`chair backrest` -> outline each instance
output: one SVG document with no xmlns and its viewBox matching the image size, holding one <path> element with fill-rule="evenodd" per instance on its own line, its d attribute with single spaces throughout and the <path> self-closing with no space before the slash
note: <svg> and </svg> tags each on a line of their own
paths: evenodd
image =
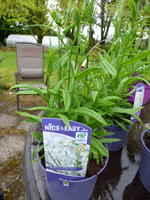
<svg viewBox="0 0 150 200">
<path fill-rule="evenodd" d="M 44 73 L 42 72 L 37 72 L 40 70 L 44 70 L 44 63 L 43 56 L 44 46 L 39 44 L 30 43 L 24 42 L 17 42 L 16 45 L 17 59 L 18 73 L 19 71 L 18 77 L 18 81 L 21 82 L 44 82 Z"/>
</svg>

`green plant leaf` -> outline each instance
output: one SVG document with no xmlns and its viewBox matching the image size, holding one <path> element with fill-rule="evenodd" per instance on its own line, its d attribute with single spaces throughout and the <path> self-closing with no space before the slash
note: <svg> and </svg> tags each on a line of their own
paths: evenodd
<svg viewBox="0 0 150 200">
<path fill-rule="evenodd" d="M 80 101 L 79 97 L 75 92 L 74 97 L 74 98 L 76 105 L 76 107 L 80 107 Z"/>
<path fill-rule="evenodd" d="M 77 7 L 75 7 L 75 13 L 74 17 L 76 25 L 78 26 L 80 22 L 80 17 Z"/>
<path fill-rule="evenodd" d="M 55 88 L 54 86 L 53 93 L 56 94 L 57 94 L 58 91 L 62 85 L 67 79 L 68 78 L 64 78 L 62 79 L 56 83 Z M 54 106 L 54 101 L 55 99 L 53 95 L 49 100 L 50 109 L 51 108 Z"/>
<path fill-rule="evenodd" d="M 115 138 L 107 138 L 103 137 L 105 138 L 100 139 L 101 143 L 109 143 L 121 141 L 121 139 Z"/>
<path fill-rule="evenodd" d="M 30 118 L 26 119 L 25 118 L 25 122 L 33 123 L 38 122 L 40 122 L 36 119 Z"/>
<path fill-rule="evenodd" d="M 91 108 L 92 104 L 93 106 L 93 101 L 91 101 L 87 103 L 82 106 L 82 107 L 87 108 Z"/>
<path fill-rule="evenodd" d="M 107 125 L 106 121 L 101 117 L 101 115 L 94 111 L 87 108 L 79 107 L 81 108 L 77 108 L 71 111 L 71 113 L 77 113 L 82 116 L 85 115 L 89 115 L 87 116 L 91 117 L 97 121 L 103 124 L 103 125 Z"/>
<path fill-rule="evenodd" d="M 95 147 L 93 142 L 91 142 L 90 145 L 90 152 L 91 152 L 96 155 L 99 155 L 97 149 L 96 151 L 96 147 Z"/>
<path fill-rule="evenodd" d="M 63 121 L 65 125 L 69 128 L 70 127 L 70 123 L 69 120 L 65 115 L 61 114 L 57 114 Z"/>
<path fill-rule="evenodd" d="M 43 91 L 31 85 L 25 84 L 18 84 L 13 86 L 8 90 L 11 90 L 15 88 L 25 88 L 35 92 L 41 96 L 47 103 L 48 101 L 48 100 L 44 93 L 42 92 Z M 24 91 L 24 94 L 28 94 L 29 91 L 27 90 L 28 91 Z M 14 94 L 17 95 L 17 93 Z"/>
<path fill-rule="evenodd" d="M 67 12 L 66 21 L 67 22 L 70 20 L 72 11 L 72 4 L 71 6 L 72 2 L 71 0 L 70 0 L 68 6 Z"/>
<path fill-rule="evenodd" d="M 119 121 L 114 119 L 115 123 L 118 125 L 124 130 L 128 132 L 129 130 L 124 122 L 123 124 L 123 121 L 119 122 Z M 122 118 L 121 117 L 121 119 L 122 119 Z"/>
<path fill-rule="evenodd" d="M 91 92 L 92 96 L 93 102 L 95 102 L 96 98 L 99 93 L 98 91 L 93 91 Z"/>
<path fill-rule="evenodd" d="M 22 116 L 28 117 L 36 120 L 39 122 L 42 122 L 42 117 L 41 117 L 27 113 L 16 111 L 16 113 Z"/>
<path fill-rule="evenodd" d="M 56 68 L 61 64 L 62 64 L 62 62 L 68 58 L 70 58 L 68 56 L 70 52 L 69 51 L 63 55 L 60 59 L 53 64 L 52 72 L 55 71 Z"/>
<path fill-rule="evenodd" d="M 101 142 L 101 141 L 97 139 L 94 137 L 92 137 L 91 142 L 94 147 L 95 145 L 96 150 L 102 155 L 108 157 L 109 157 L 109 154 L 107 150 Z"/>
<path fill-rule="evenodd" d="M 42 134 L 38 132 L 31 132 L 31 135 L 35 138 L 41 142 L 43 142 L 43 134 Z"/>
<path fill-rule="evenodd" d="M 123 108 L 119 107 L 115 107 L 111 108 L 111 111 L 117 113 L 125 113 L 131 115 L 135 112 L 136 112 L 142 109 L 143 107 L 136 108 L 130 109 Z"/>
<path fill-rule="evenodd" d="M 68 110 L 70 106 L 71 101 L 71 97 L 69 92 L 66 88 L 65 90 L 61 89 L 61 90 L 63 94 L 63 98 L 66 112 L 67 110 L 68 112 Z"/>
<path fill-rule="evenodd" d="M 75 80 L 80 80 L 85 77 L 92 72 L 102 69 L 98 67 L 91 67 L 93 68 L 89 68 L 85 70 L 75 77 Z"/>
<path fill-rule="evenodd" d="M 99 98 L 97 102 L 98 103 L 95 103 L 96 106 L 100 105 L 98 106 L 102 105 L 101 106 L 103 105 L 107 105 L 108 102 L 109 104 L 109 101 L 116 100 L 121 100 L 121 98 L 117 96 L 106 96 L 108 97 Z M 110 103 L 114 103 L 112 102 L 110 102 Z"/>
<path fill-rule="evenodd" d="M 32 90 L 23 90 L 19 91 L 13 95 L 14 97 L 17 93 L 17 95 L 25 95 L 23 94 L 29 95 L 38 94 L 38 93 Z M 44 93 L 42 94 L 46 94 L 47 93 L 47 89 L 42 89 L 40 90 Z"/>
<path fill-rule="evenodd" d="M 51 51 L 49 51 L 49 58 L 48 65 L 47 72 L 49 75 L 52 71 L 53 63 L 53 56 Z"/>
<path fill-rule="evenodd" d="M 87 5 L 87 1 L 85 1 L 82 8 L 82 14 L 81 19 L 84 21 L 88 15 L 89 13 L 89 5 Z"/>
<path fill-rule="evenodd" d="M 43 110 L 43 111 L 47 110 L 52 111 L 58 113 L 59 112 L 64 112 L 64 109 L 61 111 L 61 109 L 53 108 L 51 108 L 43 106 L 37 106 L 39 107 L 34 107 L 23 109 L 26 110 Z"/>
<path fill-rule="evenodd" d="M 124 65 L 129 65 L 138 61 L 144 58 L 148 55 L 150 54 L 150 50 L 148 51 L 147 51 L 136 56 L 125 62 L 120 64 L 121 66 Z"/>
<path fill-rule="evenodd" d="M 32 155 L 32 159 L 34 160 L 38 153 L 44 148 L 44 144 L 42 145 L 39 146 L 39 147 L 35 149 Z"/>
<path fill-rule="evenodd" d="M 73 24 L 72 24 L 63 31 L 63 34 L 66 34 L 69 30 L 73 29 L 76 25 L 76 23 L 75 23 Z"/>
<path fill-rule="evenodd" d="M 61 25 L 61 18 L 60 14 L 56 11 L 53 11 L 51 15 L 51 16 L 57 25 L 58 24 L 60 27 Z"/>
<path fill-rule="evenodd" d="M 43 155 L 38 159 L 36 160 L 31 162 L 30 164 L 36 163 L 37 162 L 41 160 L 45 155 Z"/>
<path fill-rule="evenodd" d="M 94 17 L 90 17 L 88 21 L 89 24 L 93 24 L 94 22 Z"/>
<path fill-rule="evenodd" d="M 122 79 L 119 84 L 116 91 L 116 93 L 117 97 L 120 93 L 120 91 L 121 93 L 124 88 L 124 85 L 129 78 L 127 77 L 123 79 Z"/>
<path fill-rule="evenodd" d="M 103 56 L 99 53 L 100 58 L 103 64 L 109 73 L 114 77 L 117 75 L 117 72 L 114 66 L 113 66 L 109 63 L 108 62 Z"/>
</svg>

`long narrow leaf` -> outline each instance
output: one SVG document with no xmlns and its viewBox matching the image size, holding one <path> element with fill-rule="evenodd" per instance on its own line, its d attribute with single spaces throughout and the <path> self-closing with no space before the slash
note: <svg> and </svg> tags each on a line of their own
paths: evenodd
<svg viewBox="0 0 150 200">
<path fill-rule="evenodd" d="M 108 157 L 109 155 L 107 150 L 101 142 L 101 141 L 97 139 L 94 137 L 92 137 L 91 142 L 96 148 L 98 150 L 101 155 Z"/>
<path fill-rule="evenodd" d="M 62 85 L 67 79 L 68 78 L 64 78 L 59 81 L 57 83 L 54 89 L 53 88 L 53 93 L 57 93 L 60 88 Z M 54 106 L 54 101 L 55 99 L 53 95 L 49 100 L 49 104 L 51 108 Z"/>
<path fill-rule="evenodd" d="M 45 155 L 43 155 L 38 159 L 36 160 L 31 162 L 30 164 L 33 164 L 41 160 Z"/>
<path fill-rule="evenodd" d="M 85 70 L 75 77 L 76 80 L 80 80 L 85 77 L 89 74 L 94 71 L 100 70 L 102 68 L 96 67 L 91 67 L 93 68 L 89 68 Z"/>
<path fill-rule="evenodd" d="M 19 85 L 15 85 L 10 88 L 10 90 L 14 89 L 15 88 L 25 88 L 33 91 L 40 95 L 47 103 L 48 101 L 48 100 L 44 93 L 42 92 L 43 91 L 31 85 L 25 84 L 17 84 Z M 25 91 L 25 94 L 28 94 L 28 91 Z"/>
<path fill-rule="evenodd" d="M 116 76 L 117 72 L 115 68 L 116 67 L 114 67 L 109 63 L 107 61 L 99 52 L 99 56 L 100 56 L 102 62 L 109 73 L 114 77 Z"/>
<path fill-rule="evenodd" d="M 42 118 L 38 116 L 27 113 L 16 111 L 16 113 L 22 116 L 23 116 L 35 119 L 36 120 L 39 122 L 42 122 Z"/>
<path fill-rule="evenodd" d="M 40 146 L 34 150 L 34 151 L 32 155 L 32 159 L 34 160 L 39 151 L 41 151 L 44 147 L 44 145 L 42 145 Z"/>
<path fill-rule="evenodd" d="M 77 108 L 71 111 L 71 113 L 77 113 L 82 116 L 85 115 L 89 115 L 87 116 L 91 117 L 97 121 L 103 124 L 103 125 L 107 125 L 106 121 L 101 117 L 101 115 L 94 111 L 87 108 L 79 107 L 81 108 Z"/>
<path fill-rule="evenodd" d="M 70 127 L 70 123 L 69 120 L 65 115 L 61 114 L 57 114 L 63 121 L 68 128 Z"/>
<path fill-rule="evenodd" d="M 115 138 L 107 138 L 103 137 L 105 138 L 100 139 L 101 143 L 109 143 L 121 141 L 121 139 Z"/>
<path fill-rule="evenodd" d="M 69 92 L 66 88 L 65 90 L 61 90 L 63 94 L 64 106 L 65 104 L 65 109 L 67 112 L 70 106 L 71 101 L 71 97 Z"/>
<path fill-rule="evenodd" d="M 138 61 L 144 58 L 148 55 L 150 54 L 150 50 L 148 51 L 147 51 L 134 57 L 131 59 L 123 63 L 121 63 L 121 67 L 123 65 L 129 65 Z"/>
<path fill-rule="evenodd" d="M 35 138 L 41 142 L 43 142 L 43 135 L 41 133 L 37 132 L 31 132 L 31 135 Z"/>
</svg>

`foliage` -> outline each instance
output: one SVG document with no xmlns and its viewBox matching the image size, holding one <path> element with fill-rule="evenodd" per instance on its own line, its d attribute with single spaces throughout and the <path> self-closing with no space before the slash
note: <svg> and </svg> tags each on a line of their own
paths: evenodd
<svg viewBox="0 0 150 200">
<path fill-rule="evenodd" d="M 92 127 L 92 134 L 90 150 L 90 158 L 94 158 L 97 162 L 104 156 L 108 156 L 108 153 L 102 143 L 108 142 L 119 141 L 118 139 L 107 139 L 105 136 L 113 133 L 106 133 L 103 127 L 107 126 L 113 123 L 114 121 L 126 130 L 125 123 L 131 123 L 128 117 L 132 115 L 142 123 L 140 119 L 136 117 L 135 112 L 141 108 L 133 109 L 126 99 L 128 94 L 129 96 L 128 89 L 134 81 L 141 79 L 140 77 L 130 78 L 138 69 L 137 62 L 150 53 L 149 51 L 144 53 L 130 54 L 135 36 L 137 22 L 135 19 L 131 25 L 127 25 L 128 30 L 124 31 L 124 35 L 119 29 L 121 20 L 120 16 L 122 8 L 122 2 L 121 0 L 119 12 L 113 23 L 116 30 L 115 39 L 107 52 L 101 49 L 99 50 L 103 51 L 103 55 L 99 54 L 100 61 L 97 65 L 95 61 L 89 64 L 89 55 L 91 51 L 89 45 L 87 53 L 82 55 L 82 59 L 78 65 L 77 61 L 79 52 L 84 52 L 87 40 L 82 33 L 81 27 L 88 22 L 89 28 L 89 36 L 88 41 L 90 41 L 90 37 L 93 23 L 94 23 L 94 1 L 90 1 L 86 0 L 82 8 L 82 15 L 80 16 L 77 7 L 74 8 L 73 22 L 68 28 L 66 25 L 72 16 L 71 14 L 73 9 L 70 1 L 68 8 L 65 25 L 61 30 L 61 24 L 60 15 L 55 12 L 53 18 L 59 26 L 57 31 L 48 26 L 42 25 L 41 26 L 53 31 L 60 41 L 59 46 L 59 60 L 53 63 L 53 54 L 51 46 L 49 52 L 49 61 L 47 71 L 44 71 L 48 78 L 47 86 L 46 90 L 40 90 L 32 86 L 23 84 L 14 86 L 11 89 L 18 87 L 30 89 L 30 91 L 21 91 L 16 94 L 30 93 L 39 94 L 47 103 L 47 107 L 40 106 L 28 109 L 29 110 L 44 110 L 45 116 L 52 118 L 61 118 L 65 124 L 69 127 L 69 120 L 77 121 Z M 67 46 L 63 41 L 64 35 L 73 28 L 75 29 L 75 36 L 72 41 L 70 38 L 70 46 Z M 26 121 L 31 122 L 43 122 L 41 117 L 22 112 L 17 112 L 18 114 L 29 117 Z M 57 68 L 58 72 L 58 81 L 53 85 L 51 85 L 50 74 L 54 72 Z M 79 69 L 86 58 L 87 62 L 86 70 L 81 73 Z M 71 59 L 74 53 L 76 57 L 75 62 Z M 62 49 L 67 51 L 62 55 Z M 67 73 L 61 73 L 64 68 Z M 80 43 L 81 39 L 84 41 L 83 44 Z M 133 6 L 134 9 L 138 4 Z M 77 45 L 74 44 L 77 40 Z M 101 138 L 98 141 L 97 137 Z"/>
<path fill-rule="evenodd" d="M 48 8 L 48 0 L 39 0 L 33 1 L 26 0 L 28 1 L 18 0 L 15 1 L 7 0 L 6 1 L 0 0 L 0 8 L 1 6 L 0 16 L 3 16 L 6 21 L 9 22 L 13 22 L 21 24 L 27 24 L 25 25 L 32 24 L 40 24 L 45 23 L 43 24 L 48 25 L 52 24 L 52 21 L 50 21 L 48 13 L 51 11 Z M 42 43 L 42 39 L 45 33 L 46 35 L 47 31 L 47 30 L 41 27 L 36 27 L 36 29 L 35 30 L 30 28 L 32 34 L 33 33 L 34 35 L 35 31 L 38 37 L 37 41 L 38 43 Z M 51 7 L 52 9 L 53 5 L 51 2 Z"/>
<path fill-rule="evenodd" d="M 127 24 L 131 19 L 131 14 L 132 10 L 134 13 L 133 14 L 139 15 L 135 18 L 138 20 L 142 19 L 146 17 L 149 17 L 145 20 L 148 21 L 142 25 L 144 26 L 140 26 L 138 30 L 138 34 L 140 37 L 141 38 L 146 35 L 147 37 L 147 34 L 149 26 L 149 19 L 150 21 L 149 15 L 150 13 L 149 0 L 144 0 L 138 1 L 138 7 L 136 11 L 136 13 L 132 8 L 131 4 L 132 5 L 136 4 L 136 1 L 132 0 L 125 0 L 122 5 L 121 20 L 121 27 L 119 28 L 123 28 L 125 24 Z M 114 12 L 116 14 L 119 9 L 120 4 L 113 2 L 109 4 L 108 4 L 107 8 L 109 11 L 110 15 L 114 16 Z"/>
<path fill-rule="evenodd" d="M 127 114 L 132 114 L 127 112 L 131 109 L 131 105 L 127 101 L 127 96 L 131 95 L 134 91 L 128 92 L 132 84 L 140 80 L 145 82 L 148 84 L 150 83 L 141 77 L 141 71 L 150 66 L 150 63 L 141 61 L 142 59 L 146 57 L 150 54 L 150 50 L 146 51 L 142 53 L 139 49 L 140 44 L 141 40 L 138 42 L 134 42 L 139 39 L 139 35 L 137 33 L 140 28 L 143 27 L 147 20 L 147 16 L 141 20 L 139 16 L 138 10 L 140 5 L 138 1 L 134 2 L 130 1 L 131 5 L 131 13 L 130 18 L 121 30 L 120 25 L 121 27 L 122 19 L 121 17 L 122 15 L 121 9 L 122 10 L 123 3 L 121 4 L 116 17 L 113 22 L 115 30 L 115 34 L 112 43 L 111 43 L 107 52 L 101 49 L 103 52 L 103 56 L 99 53 L 99 65 L 101 66 L 102 74 L 99 85 L 106 84 L 105 94 L 107 98 L 107 96 L 116 96 L 122 99 L 120 100 L 110 102 L 113 103 L 117 106 L 115 109 L 108 105 L 101 108 L 101 112 L 104 113 L 105 118 L 110 119 L 110 125 L 113 121 L 119 125 L 126 130 L 126 124 L 130 118 L 123 114 L 122 109 L 125 109 Z M 139 74 L 139 76 L 134 76 L 135 74 Z M 135 87 L 134 90 L 135 92 Z"/>
<path fill-rule="evenodd" d="M 28 33 L 28 30 L 23 27 L 23 24 L 18 23 L 14 22 L 9 22 L 6 20 L 10 19 L 6 16 L 8 15 L 5 15 L 5 20 L 3 16 L 0 16 L 0 36 L 1 40 L 0 41 L 2 44 L 2 45 L 6 45 L 6 38 L 11 34 L 17 34 Z"/>
</svg>

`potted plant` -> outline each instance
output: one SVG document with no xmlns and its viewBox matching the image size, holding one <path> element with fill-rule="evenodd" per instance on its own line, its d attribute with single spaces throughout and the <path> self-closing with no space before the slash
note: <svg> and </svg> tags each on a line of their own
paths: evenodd
<svg viewBox="0 0 150 200">
<path fill-rule="evenodd" d="M 100 68 L 94 67 L 88 68 L 88 60 L 89 50 L 88 52 L 81 61 L 79 65 L 77 65 L 79 50 L 83 45 L 78 41 L 82 39 L 87 40 L 82 34 L 81 29 L 82 24 L 86 23 L 91 27 L 93 20 L 93 12 L 94 2 L 92 1 L 90 2 L 86 1 L 83 6 L 82 11 L 82 15 L 80 18 L 77 8 L 75 8 L 74 19 L 74 24 L 73 24 L 66 28 L 64 28 L 63 35 L 61 35 L 61 18 L 55 11 L 52 15 L 58 25 L 58 32 L 54 30 L 50 27 L 46 27 L 51 30 L 56 34 L 59 39 L 59 53 L 60 57 L 57 62 L 53 63 L 53 52 L 50 45 L 49 57 L 49 61 L 47 71 L 44 71 L 48 78 L 47 81 L 47 89 L 45 90 L 41 89 L 41 90 L 29 85 L 25 84 L 20 84 L 19 87 L 30 89 L 27 91 L 21 91 L 17 93 L 27 94 L 30 93 L 34 94 L 38 94 L 47 102 L 47 107 L 41 106 L 35 107 L 26 110 L 44 110 L 44 118 L 59 118 L 62 120 L 66 127 L 70 127 L 71 121 L 75 121 L 87 125 L 93 129 L 92 134 L 90 147 L 89 160 L 94 160 L 98 163 L 102 162 L 102 169 L 95 175 L 91 177 L 84 180 L 70 181 L 74 187 L 67 188 L 60 184 L 61 180 L 59 180 L 49 183 L 47 180 L 47 188 L 50 195 L 52 199 L 58 199 L 57 195 L 61 196 L 61 199 L 89 199 L 93 191 L 94 186 L 98 175 L 103 170 L 107 163 L 108 159 L 108 149 L 102 144 L 106 142 L 102 135 L 101 139 L 96 138 L 94 134 L 98 128 L 108 123 L 104 120 L 99 113 L 99 109 L 97 106 L 94 110 L 90 108 L 95 102 L 95 94 L 88 86 L 88 78 L 92 72 L 100 70 Z M 63 41 L 65 33 L 74 27 L 75 30 L 75 36 L 74 40 L 70 40 L 70 47 L 66 46 Z M 32 122 L 42 122 L 42 116 L 37 116 L 22 112 L 16 112 L 19 114 L 30 118 L 25 121 Z M 54 72 L 54 70 L 58 70 L 58 81 L 52 86 L 50 80 L 50 74 Z M 70 1 L 68 9 L 66 20 L 66 25 L 69 20 L 71 16 L 72 6 Z M 87 60 L 87 68 L 84 72 L 80 72 L 79 68 L 86 58 Z M 45 146 L 43 144 L 37 148 L 33 154 L 34 159 L 36 154 Z M 38 133 L 33 133 L 34 136 L 41 141 L 43 140 L 41 133 L 40 135 L 41 140 Z M 81 195 L 78 191 L 82 189 L 85 192 Z M 67 73 L 68 71 L 67 76 L 63 76 L 64 72 L 66 69 Z M 107 142 L 117 141 L 118 139 L 114 140 L 108 139 Z M 53 194 L 50 189 L 55 187 L 55 191 Z M 84 21 L 89 14 L 88 22 L 84 22 Z M 62 50 L 66 50 L 66 54 L 62 54 Z M 56 190 L 61 187 L 62 194 L 61 192 Z M 75 55 L 75 61 L 72 60 L 73 55 Z M 11 89 L 18 87 L 18 85 L 11 87 Z M 78 198 L 76 198 L 75 194 L 80 194 Z M 86 98 L 90 93 L 90 99 Z M 77 47 L 75 44 L 77 41 Z"/>
<path fill-rule="evenodd" d="M 150 176 L 149 167 L 150 169 L 150 129 L 149 129 L 147 130 L 146 130 L 142 133 L 141 138 L 143 149 L 140 163 L 139 170 L 139 177 L 142 183 L 148 192 L 150 193 L 150 181 L 148 177 Z"/>
<path fill-rule="evenodd" d="M 109 47 L 108 46 L 108 51 L 101 49 L 99 49 L 103 52 L 102 56 L 99 52 L 99 62 L 98 66 L 101 67 L 101 74 L 97 77 L 100 86 L 104 84 L 106 86 L 104 91 L 100 92 L 103 97 L 116 96 L 120 98 L 111 100 L 111 104 L 107 104 L 101 107 L 101 113 L 104 119 L 109 119 L 109 126 L 104 128 L 109 132 L 116 132 L 117 135 L 114 135 L 114 137 L 122 139 L 122 141 L 114 143 L 108 144 L 108 148 L 112 151 L 118 150 L 122 147 L 128 131 L 128 124 L 131 124 L 130 118 L 133 106 L 128 102 L 128 98 L 136 89 L 136 87 L 129 91 L 131 85 L 137 82 L 142 81 L 150 85 L 148 81 L 141 77 L 141 71 L 145 69 L 145 66 L 149 66 L 149 62 L 144 62 L 142 59 L 149 55 L 150 50 L 143 52 L 139 51 L 140 42 L 136 43 L 135 40 L 140 40 L 138 33 L 140 27 L 142 31 L 142 28 L 146 22 L 147 18 L 145 17 L 141 20 L 139 16 L 139 1 L 131 1 L 131 14 L 130 18 L 127 23 L 123 24 L 123 28 L 121 28 L 122 24 L 123 23 L 121 19 L 122 12 L 122 3 L 118 11 L 118 14 L 113 22 L 115 30 L 114 38 Z M 123 134 L 119 134 L 122 127 Z M 119 130 L 115 131 L 116 127 Z M 123 138 L 118 137 L 123 135 Z M 94 79 L 91 81 L 96 82 Z"/>
<path fill-rule="evenodd" d="M 145 90 L 144 95 L 143 104 L 146 104 L 148 102 L 149 98 L 150 89 L 149 82 L 147 85 L 145 81 L 139 81 L 137 82 L 132 84 L 132 87 L 128 90 L 131 91 L 134 87 L 135 86 L 139 83 L 142 82 L 144 85 L 145 83 Z M 145 75 L 140 73 L 141 72 L 145 70 L 145 69 L 149 67 L 150 59 L 150 55 L 147 55 L 147 64 L 146 62 L 143 66 L 138 69 L 134 75 L 135 76 L 137 75 L 142 77 L 143 76 Z M 130 102 L 134 102 L 135 98 L 135 92 L 134 92 L 129 96 L 128 97 L 128 98 Z M 150 31 L 149 33 L 148 48 L 149 51 L 150 49 Z"/>
<path fill-rule="evenodd" d="M 118 139 L 104 137 L 115 133 L 107 133 L 104 127 L 108 126 L 114 121 L 126 130 L 125 123 L 133 124 L 125 115 L 129 116 L 133 115 L 142 123 L 138 117 L 134 113 L 142 108 L 133 109 L 126 101 L 124 97 L 128 94 L 123 95 L 122 89 L 125 83 L 129 85 L 133 82 L 127 78 L 125 73 L 123 80 L 118 84 L 121 79 L 121 74 L 122 70 L 118 67 L 123 65 L 122 64 L 112 67 L 105 58 L 109 53 L 104 52 L 103 56 L 100 55 L 100 62 L 95 67 L 95 62 L 89 66 L 89 56 L 91 49 L 89 52 L 90 46 L 90 42 L 88 48 L 87 53 L 83 55 L 82 60 L 78 63 L 78 55 L 81 49 L 85 49 L 84 43 L 81 43 L 82 40 L 86 41 L 87 39 L 82 33 L 81 28 L 83 24 L 89 24 L 89 42 L 90 40 L 92 22 L 94 21 L 93 16 L 93 12 L 94 2 L 85 1 L 82 10 L 81 17 L 76 7 L 74 11 L 74 23 L 67 27 L 67 24 L 71 17 L 72 10 L 71 1 L 69 4 L 65 24 L 62 36 L 62 23 L 61 18 L 56 11 L 52 15 L 58 25 L 58 31 L 46 26 L 49 29 L 59 38 L 59 53 L 60 57 L 57 62 L 53 63 L 53 52 L 51 46 L 49 52 L 49 62 L 47 71 L 43 71 L 48 77 L 46 90 L 40 90 L 32 86 L 25 84 L 16 85 L 11 88 L 21 87 L 29 89 L 28 91 L 20 91 L 16 94 L 39 94 L 44 99 L 48 107 L 40 106 L 28 109 L 26 110 L 43 110 L 46 118 L 60 118 L 68 128 L 70 125 L 70 121 L 76 121 L 88 126 L 92 129 L 92 133 L 90 147 L 89 160 L 94 159 L 98 164 L 101 160 L 103 164 L 103 158 L 108 156 L 108 150 L 104 147 L 103 143 L 109 143 L 116 141 L 121 141 Z M 63 40 L 67 32 L 73 28 L 75 29 L 75 36 L 73 40 L 70 40 L 70 46 L 66 46 Z M 42 122 L 42 117 L 23 112 L 17 112 L 19 114 L 30 118 L 25 121 L 32 122 Z M 81 188 L 81 184 L 85 184 L 89 181 L 95 184 L 97 177 L 96 175 L 83 181 L 73 181 L 73 184 L 79 184 L 78 188 Z M 56 70 L 58 71 L 58 80 L 53 86 L 51 83 L 50 74 Z M 63 199 L 77 199 L 73 196 L 78 191 L 71 192 L 72 196 L 67 197 L 68 189 L 65 189 Z M 87 59 L 86 68 L 82 73 L 79 69 L 86 58 Z M 79 198 L 84 199 L 90 198 L 94 186 L 90 186 L 92 189 L 85 198 L 85 193 Z M 132 58 L 125 62 L 124 58 L 121 59 L 125 66 L 133 62 Z M 44 147 L 40 145 L 33 154 L 33 159 L 37 153 Z M 147 52 L 146 53 L 135 57 L 137 61 L 143 56 L 147 55 Z M 35 137 L 39 139 L 39 133 L 33 133 Z M 61 49 L 66 50 L 66 53 L 62 54 Z M 109 49 L 117 48 L 115 44 Z M 55 191 L 52 199 L 55 199 L 56 192 Z M 72 60 L 73 55 L 75 55 L 75 61 Z M 67 76 L 62 72 L 67 72 Z M 120 123 L 118 119 L 123 119 Z M 108 160 L 105 161 L 105 167 Z M 85 21 L 87 17 L 89 21 Z M 113 59 L 113 55 L 109 56 Z M 126 57 L 126 54 L 121 55 Z"/>
</svg>

